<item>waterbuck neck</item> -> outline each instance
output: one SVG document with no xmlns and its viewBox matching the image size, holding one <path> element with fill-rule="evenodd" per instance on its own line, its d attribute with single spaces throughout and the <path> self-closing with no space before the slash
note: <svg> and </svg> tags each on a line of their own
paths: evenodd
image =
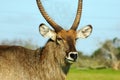
<svg viewBox="0 0 120 80">
<path fill-rule="evenodd" d="M 40 61 L 41 70 L 45 70 L 45 71 L 47 75 L 45 76 L 49 78 L 50 76 L 52 80 L 52 77 L 55 77 L 53 78 L 54 80 L 56 76 L 56 79 L 59 79 L 64 80 L 69 70 L 70 66 L 70 64 L 66 63 L 65 62 L 65 56 L 66 54 L 63 50 L 62 46 L 61 46 L 57 44 L 51 40 L 49 40 L 46 44 L 44 48 L 41 50 Z"/>
</svg>

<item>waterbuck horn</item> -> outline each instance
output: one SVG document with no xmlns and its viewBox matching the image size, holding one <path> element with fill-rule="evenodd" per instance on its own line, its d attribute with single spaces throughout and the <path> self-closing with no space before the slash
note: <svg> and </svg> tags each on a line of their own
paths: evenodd
<svg viewBox="0 0 120 80">
<path fill-rule="evenodd" d="M 76 30 L 79 24 L 81 16 L 82 10 L 82 4 L 83 0 L 79 0 L 78 5 L 78 7 L 75 19 L 71 28 L 71 29 Z"/>
<path fill-rule="evenodd" d="M 62 27 L 60 26 L 54 21 L 52 19 L 47 13 L 44 8 L 40 0 L 36 0 L 38 7 L 42 15 L 49 24 L 54 28 L 55 32 L 58 32 L 62 30 Z"/>
</svg>

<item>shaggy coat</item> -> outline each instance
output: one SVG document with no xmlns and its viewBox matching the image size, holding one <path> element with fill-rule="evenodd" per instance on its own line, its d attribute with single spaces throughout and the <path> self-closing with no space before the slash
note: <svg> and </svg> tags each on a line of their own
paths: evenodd
<svg viewBox="0 0 120 80">
<path fill-rule="evenodd" d="M 38 50 L 31 50 L 18 46 L 0 46 L 0 79 L 3 80 L 65 80 L 66 76 L 67 73 L 70 67 L 70 64 L 65 63 L 64 59 L 65 53 L 62 47 L 63 46 L 60 46 L 51 40 L 49 40 L 46 45 L 42 50 L 36 49 Z"/>
</svg>

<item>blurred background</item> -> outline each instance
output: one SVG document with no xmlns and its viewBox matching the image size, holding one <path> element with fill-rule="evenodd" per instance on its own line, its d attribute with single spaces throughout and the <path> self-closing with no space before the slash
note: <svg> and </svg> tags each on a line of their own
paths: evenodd
<svg viewBox="0 0 120 80">
<path fill-rule="evenodd" d="M 91 24 L 93 27 L 93 31 L 91 35 L 86 39 L 80 39 L 78 40 L 76 45 L 77 49 L 79 52 L 79 57 L 78 61 L 71 67 L 84 70 L 85 69 L 111 69 L 118 70 L 119 72 L 120 66 L 120 9 L 119 11 L 120 5 L 120 0 L 113 0 L 115 1 L 109 0 L 83 0 L 83 7 L 81 20 L 80 24 L 78 28 L 79 29 L 86 25 Z M 0 3 L 0 44 L 3 45 L 9 44 L 10 45 L 19 45 L 24 46 L 31 49 L 42 48 L 48 39 L 42 37 L 39 33 L 38 27 L 40 23 L 44 23 L 50 27 L 52 29 L 50 26 L 44 19 L 40 13 L 36 4 L 36 0 L 32 0 L 26 1 L 28 0 L 12 0 L 8 1 L 4 0 L 1 0 Z M 47 12 L 53 19 L 54 20 L 66 30 L 70 28 L 74 20 L 76 13 L 77 8 L 78 0 L 41 0 Z M 112 77 L 114 78 L 110 80 L 116 80 L 120 79 L 119 77 Z M 89 78 L 85 80 L 90 80 L 90 78 Z M 73 79 L 76 80 L 78 79 Z"/>
</svg>

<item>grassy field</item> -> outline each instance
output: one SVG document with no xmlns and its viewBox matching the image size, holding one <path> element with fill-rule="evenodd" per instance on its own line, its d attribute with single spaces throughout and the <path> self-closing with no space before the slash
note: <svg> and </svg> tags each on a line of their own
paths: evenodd
<svg viewBox="0 0 120 80">
<path fill-rule="evenodd" d="M 117 71 L 109 69 L 95 70 L 85 70 L 75 69 L 71 69 L 68 75 L 67 76 L 67 80 L 120 80 L 120 71 Z"/>
</svg>

